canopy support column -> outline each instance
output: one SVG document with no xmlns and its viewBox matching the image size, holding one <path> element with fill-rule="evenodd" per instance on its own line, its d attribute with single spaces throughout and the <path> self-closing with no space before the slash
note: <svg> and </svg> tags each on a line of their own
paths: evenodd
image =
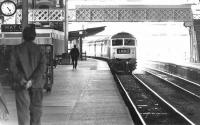
<svg viewBox="0 0 200 125">
<path fill-rule="evenodd" d="M 199 62 L 199 57 L 198 48 L 196 34 L 194 27 L 193 22 L 184 22 L 185 27 L 189 27 L 190 42 L 190 62 L 194 63 Z"/>
</svg>

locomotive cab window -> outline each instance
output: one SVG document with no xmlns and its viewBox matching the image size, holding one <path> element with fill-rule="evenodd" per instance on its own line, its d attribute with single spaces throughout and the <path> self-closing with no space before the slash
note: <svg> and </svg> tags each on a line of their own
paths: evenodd
<svg viewBox="0 0 200 125">
<path fill-rule="evenodd" d="M 123 45 L 123 40 L 121 39 L 115 39 L 113 40 L 112 41 L 112 46 L 118 46 Z"/>
<path fill-rule="evenodd" d="M 124 41 L 124 45 L 135 46 L 135 40 L 133 39 L 125 39 Z"/>
</svg>

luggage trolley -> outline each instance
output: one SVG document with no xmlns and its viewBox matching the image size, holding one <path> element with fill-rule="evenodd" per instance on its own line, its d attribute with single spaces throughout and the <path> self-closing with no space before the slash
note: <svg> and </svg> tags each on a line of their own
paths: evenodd
<svg viewBox="0 0 200 125">
<path fill-rule="evenodd" d="M 63 52 L 64 54 L 64 34 L 63 32 L 51 29 L 36 29 L 37 36 L 34 42 L 40 46 L 44 51 L 46 56 L 47 62 L 47 67 L 45 76 L 46 82 L 44 88 L 47 92 L 50 92 L 52 88 L 52 86 L 54 82 L 53 75 L 53 71 L 54 65 L 53 63 L 55 59 L 56 55 L 62 55 Z M 14 46 L 19 44 L 23 41 L 21 39 L 22 37 L 21 32 L 2 32 L 2 33 L 0 36 L 0 48 L 4 48 L 0 50 L 0 57 L 3 61 L 2 64 L 6 64 L 3 67 L 8 69 L 8 65 L 6 65 L 9 61 L 10 51 Z"/>
</svg>

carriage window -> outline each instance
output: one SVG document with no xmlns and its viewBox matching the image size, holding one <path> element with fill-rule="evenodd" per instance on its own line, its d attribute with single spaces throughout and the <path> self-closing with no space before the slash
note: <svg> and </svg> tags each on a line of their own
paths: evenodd
<svg viewBox="0 0 200 125">
<path fill-rule="evenodd" d="M 125 39 L 124 45 L 130 45 L 135 46 L 135 40 L 133 39 Z"/>
<path fill-rule="evenodd" d="M 116 46 L 123 45 L 123 40 L 121 39 L 114 39 L 116 40 L 112 40 L 112 46 Z"/>
</svg>

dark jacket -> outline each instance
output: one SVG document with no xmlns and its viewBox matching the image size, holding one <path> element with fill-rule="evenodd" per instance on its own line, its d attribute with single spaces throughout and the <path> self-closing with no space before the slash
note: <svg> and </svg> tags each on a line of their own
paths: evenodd
<svg viewBox="0 0 200 125">
<path fill-rule="evenodd" d="M 17 46 L 16 46 L 11 55 L 10 64 L 10 70 L 12 74 L 15 84 L 20 85 L 20 82 L 22 79 L 23 78 L 27 80 L 32 80 L 32 88 L 43 88 L 43 87 L 45 83 L 45 79 L 44 79 L 46 67 L 46 59 L 44 53 L 38 45 L 32 42 L 25 42 L 21 44 Z"/>
<path fill-rule="evenodd" d="M 79 50 L 76 48 L 72 48 L 70 52 L 71 58 L 74 59 L 78 59 L 79 55 Z"/>
<path fill-rule="evenodd" d="M 3 118 L 3 121 L 6 117 L 5 116 L 9 114 L 8 109 L 6 103 L 6 101 L 4 97 L 3 91 L 3 87 L 1 86 L 1 82 L 0 85 L 0 122 Z"/>
</svg>

